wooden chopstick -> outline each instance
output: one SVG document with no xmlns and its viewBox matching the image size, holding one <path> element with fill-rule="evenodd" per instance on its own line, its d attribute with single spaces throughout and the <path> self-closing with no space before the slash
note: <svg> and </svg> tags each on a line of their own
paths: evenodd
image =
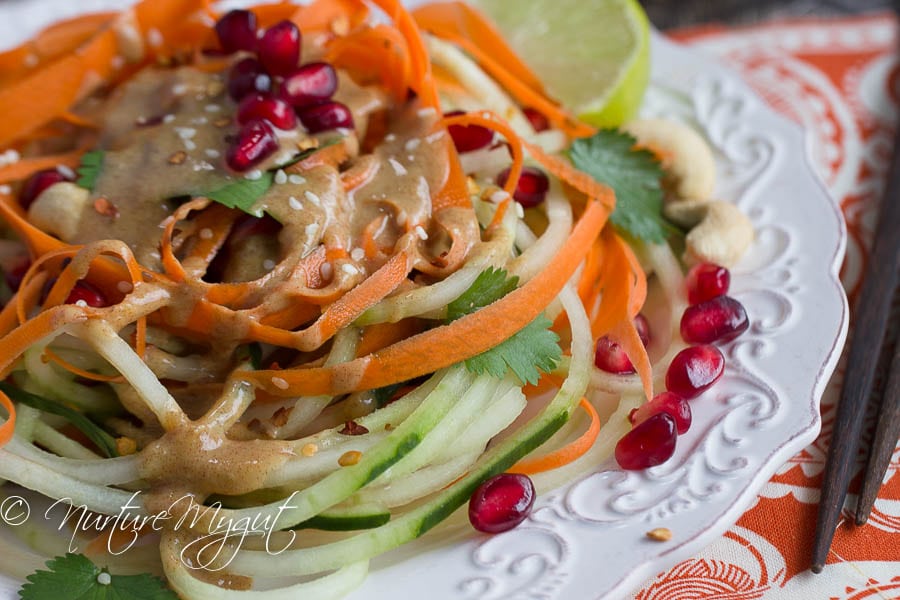
<svg viewBox="0 0 900 600">
<path fill-rule="evenodd" d="M 876 431 L 870 452 L 865 476 L 857 503 L 855 521 L 857 525 L 865 524 L 876 498 L 900 435 L 900 343 L 896 343 L 890 365 L 890 372 L 883 396 L 877 420 Z"/>
<path fill-rule="evenodd" d="M 847 492 L 848 485 L 857 455 L 864 414 L 871 394 L 877 360 L 872 360 L 881 354 L 891 307 L 897 284 L 900 261 L 900 126 L 898 124 L 879 221 L 861 292 L 857 302 L 850 348 L 841 396 L 837 411 L 825 469 L 814 540 L 811 570 L 815 573 L 822 572 Z"/>
</svg>

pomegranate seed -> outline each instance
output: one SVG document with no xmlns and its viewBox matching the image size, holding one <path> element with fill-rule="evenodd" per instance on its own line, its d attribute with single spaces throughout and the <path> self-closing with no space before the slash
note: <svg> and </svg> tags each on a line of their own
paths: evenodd
<svg viewBox="0 0 900 600">
<path fill-rule="evenodd" d="M 696 397 L 714 384 L 722 375 L 724 368 L 725 360 L 720 350 L 714 346 L 708 345 L 699 345 L 684 349 L 675 356 L 666 373 L 666 389 L 686 399 L 691 399 Z"/>
<path fill-rule="evenodd" d="M 683 313 L 680 326 L 682 338 L 689 343 L 700 343 L 727 342 L 739 336 L 749 327 L 749 320 L 743 305 L 735 299 L 729 296 L 720 296 L 689 307 Z"/>
<path fill-rule="evenodd" d="M 539 132 L 547 130 L 550 126 L 547 117 L 542 113 L 530 107 L 523 108 L 523 113 L 530 123 L 535 132 Z"/>
<path fill-rule="evenodd" d="M 229 167 L 236 171 L 241 172 L 248 170 L 275 152 L 278 147 L 278 142 L 271 126 L 265 121 L 255 120 L 247 123 L 238 131 L 236 142 L 226 151 L 226 161 Z"/>
<path fill-rule="evenodd" d="M 513 195 L 515 201 L 522 205 L 525 208 L 532 208 L 544 201 L 549 185 L 549 181 L 545 173 L 541 170 L 534 167 L 528 166 L 524 167 Z M 496 184 L 502 187 L 506 184 L 511 169 L 506 168 L 496 178 Z"/>
<path fill-rule="evenodd" d="M 219 19 L 214 27 L 221 45 L 226 52 L 232 53 L 240 50 L 255 51 L 257 47 L 257 20 L 255 14 L 246 10 L 232 10 Z"/>
<path fill-rule="evenodd" d="M 245 97 L 238 106 L 237 117 L 238 123 L 243 124 L 253 120 L 267 120 L 276 127 L 283 130 L 293 129 L 296 125 L 296 116 L 292 107 L 282 100 L 263 94 L 253 94 Z"/>
<path fill-rule="evenodd" d="M 271 88 L 271 79 L 261 64 L 255 58 L 245 58 L 233 65 L 228 75 L 228 91 L 231 98 L 238 102 L 248 94 L 256 92 L 268 92 Z"/>
<path fill-rule="evenodd" d="M 286 75 L 296 68 L 300 57 L 301 33 L 297 26 L 289 20 L 283 20 L 268 28 L 258 43 L 258 52 L 259 60 L 272 75 Z"/>
<path fill-rule="evenodd" d="M 677 438 L 676 420 L 669 413 L 661 412 L 650 417 L 636 426 L 619 440 L 615 449 L 615 458 L 620 467 L 626 470 L 639 470 L 662 464 L 674 454 Z"/>
<path fill-rule="evenodd" d="M 27 271 L 31 264 L 30 260 L 26 257 L 22 257 L 17 263 L 8 270 L 4 272 L 4 276 L 5 282 L 9 289 L 14 292 L 18 291 L 22 281 Z"/>
<path fill-rule="evenodd" d="M 280 90 L 281 98 L 293 106 L 300 107 L 327 101 L 336 91 L 338 83 L 336 72 L 330 64 L 322 62 L 316 62 L 304 65 L 287 75 L 281 85 Z"/>
<path fill-rule="evenodd" d="M 299 118 L 303 124 L 310 133 L 317 133 L 323 131 L 340 128 L 345 128 L 349 129 L 354 127 L 352 114 L 348 107 L 338 102 L 328 102 L 311 106 L 301 109 L 298 113 Z"/>
<path fill-rule="evenodd" d="M 691 268 L 686 277 L 686 282 L 689 304 L 696 304 L 727 294 L 730 284 L 730 273 L 728 269 L 711 263 L 701 263 Z"/>
<path fill-rule="evenodd" d="M 595 350 L 595 358 L 594 363 L 599 369 L 616 374 L 628 374 L 636 372 L 633 365 L 620 345 L 614 342 L 606 335 L 598 339 Z M 650 343 L 649 325 L 645 317 L 639 314 L 635 317 L 634 322 L 639 336 L 645 347 Z"/>
<path fill-rule="evenodd" d="M 530 512 L 534 502 L 535 492 L 532 481 L 526 475 L 504 473 L 490 478 L 481 484 L 472 494 L 469 504 L 469 519 L 476 530 L 487 533 L 498 533 L 512 529 L 526 518 Z"/>
<path fill-rule="evenodd" d="M 674 393 L 666 391 L 657 395 L 650 401 L 630 413 L 629 418 L 633 425 L 638 425 L 658 413 L 665 412 L 674 418 L 678 434 L 682 434 L 688 431 L 692 421 L 692 414 L 688 401 Z"/>
<path fill-rule="evenodd" d="M 27 210 L 37 197 L 45 190 L 56 183 L 68 181 L 72 181 L 72 178 L 65 175 L 58 170 L 54 168 L 39 171 L 32 175 L 25 183 L 20 191 L 18 199 L 21 206 Z"/>
<path fill-rule="evenodd" d="M 65 301 L 66 304 L 75 304 L 82 300 L 88 306 L 98 308 L 108 306 L 108 302 L 104 294 L 98 289 L 86 281 L 80 280 L 75 285 Z"/>
<path fill-rule="evenodd" d="M 484 127 L 477 125 L 450 125 L 447 129 L 451 137 L 458 152 L 463 153 L 474 151 L 486 147 L 493 141 L 494 133 L 490 130 Z M 444 115 L 448 117 L 466 114 L 462 111 L 452 111 Z"/>
</svg>

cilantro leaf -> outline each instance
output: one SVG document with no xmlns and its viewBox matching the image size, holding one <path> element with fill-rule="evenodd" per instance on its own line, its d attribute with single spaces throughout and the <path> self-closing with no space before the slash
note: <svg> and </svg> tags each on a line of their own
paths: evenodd
<svg viewBox="0 0 900 600">
<path fill-rule="evenodd" d="M 128 576 L 110 575 L 106 569 L 100 569 L 83 555 L 70 553 L 64 556 L 53 558 L 45 564 L 50 570 L 39 570 L 27 577 L 27 581 L 19 591 L 20 600 L 56 600 L 63 598 L 70 600 L 177 600 L 176 594 L 165 586 L 164 582 L 158 578 L 148 574 Z"/>
<path fill-rule="evenodd" d="M 229 208 L 237 208 L 249 214 L 256 216 L 262 216 L 254 213 L 251 209 L 258 199 L 266 193 L 273 184 L 274 176 L 272 172 L 266 171 L 259 178 L 255 179 L 240 178 L 213 191 L 201 192 L 194 195 L 205 196 Z"/>
<path fill-rule="evenodd" d="M 559 363 L 562 354 L 558 343 L 559 337 L 548 328 L 553 324 L 545 317 L 541 315 L 512 336 L 490 349 L 465 361 L 466 367 L 470 372 L 477 374 L 487 373 L 497 377 L 504 377 L 510 369 L 522 383 L 536 384 L 542 371 L 550 371 Z M 468 290 L 448 305 L 447 323 L 478 310 L 501 298 L 516 288 L 518 277 L 509 277 L 505 270 L 491 268 L 482 272 Z"/>
<path fill-rule="evenodd" d="M 662 216 L 663 191 L 660 184 L 664 173 L 660 163 L 650 151 L 642 149 L 635 149 L 636 139 L 629 134 L 613 129 L 602 129 L 591 137 L 574 140 L 569 151 L 569 156 L 575 167 L 612 188 L 616 195 L 616 207 L 611 217 L 612 224 L 637 238 L 653 243 L 662 243 L 668 235 L 678 230 Z"/>
<path fill-rule="evenodd" d="M 77 185 L 92 192 L 103 165 L 105 153 L 101 150 L 88 151 L 82 156 L 80 165 L 76 170 L 79 176 L 76 182 Z"/>
<path fill-rule="evenodd" d="M 0 390 L 14 401 L 47 413 L 53 414 L 63 417 L 79 430 L 102 451 L 109 457 L 118 456 L 115 441 L 109 434 L 83 414 L 61 403 L 27 392 L 5 382 L 0 382 Z"/>
</svg>

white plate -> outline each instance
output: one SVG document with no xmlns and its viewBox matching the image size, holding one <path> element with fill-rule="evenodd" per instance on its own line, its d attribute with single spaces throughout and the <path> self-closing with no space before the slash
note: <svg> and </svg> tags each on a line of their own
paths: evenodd
<svg viewBox="0 0 900 600">
<path fill-rule="evenodd" d="M 696 126 L 714 147 L 721 171 L 716 196 L 736 202 L 752 219 L 758 237 L 746 259 L 733 272 L 732 292 L 747 308 L 752 320 L 750 331 L 724 349 L 729 363 L 724 377 L 711 391 L 693 402 L 694 424 L 679 440 L 676 456 L 666 464 L 643 473 L 622 473 L 611 463 L 599 465 L 595 474 L 540 498 L 530 519 L 511 532 L 491 537 L 473 536 L 429 545 L 400 563 L 387 557 L 373 561 L 371 574 L 351 599 L 426 598 L 433 600 L 536 598 L 547 599 L 619 598 L 651 577 L 695 553 L 727 530 L 754 500 L 758 490 L 785 461 L 815 439 L 820 427 L 819 400 L 847 335 L 848 305 L 837 275 L 847 239 L 840 211 L 811 170 L 801 129 L 775 113 L 734 74 L 703 55 L 679 47 L 657 34 L 653 39 L 653 83 L 643 108 L 646 114 L 676 116 Z M 0 40 L 12 45 L 51 20 L 90 9 L 126 4 L 120 0 L 43 0 L 39 3 L 19 0 L 0 4 Z M 669 543 L 649 542 L 644 532 L 660 525 L 673 530 Z M 6 581 L 10 593 L 19 585 Z"/>
</svg>

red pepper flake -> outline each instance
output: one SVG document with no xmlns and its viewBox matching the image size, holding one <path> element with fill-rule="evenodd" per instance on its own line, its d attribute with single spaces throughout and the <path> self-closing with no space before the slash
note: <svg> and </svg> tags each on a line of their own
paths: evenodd
<svg viewBox="0 0 900 600">
<path fill-rule="evenodd" d="M 95 211 L 100 214 L 116 220 L 119 216 L 119 211 L 115 205 L 110 202 L 106 197 L 99 197 L 94 201 L 93 206 Z"/>
<path fill-rule="evenodd" d="M 348 420 L 350 421 L 346 421 L 344 426 L 339 432 L 340 434 L 354 436 L 359 435 L 363 435 L 369 433 L 369 431 L 366 427 L 361 425 L 357 423 L 353 420 Z"/>
</svg>

